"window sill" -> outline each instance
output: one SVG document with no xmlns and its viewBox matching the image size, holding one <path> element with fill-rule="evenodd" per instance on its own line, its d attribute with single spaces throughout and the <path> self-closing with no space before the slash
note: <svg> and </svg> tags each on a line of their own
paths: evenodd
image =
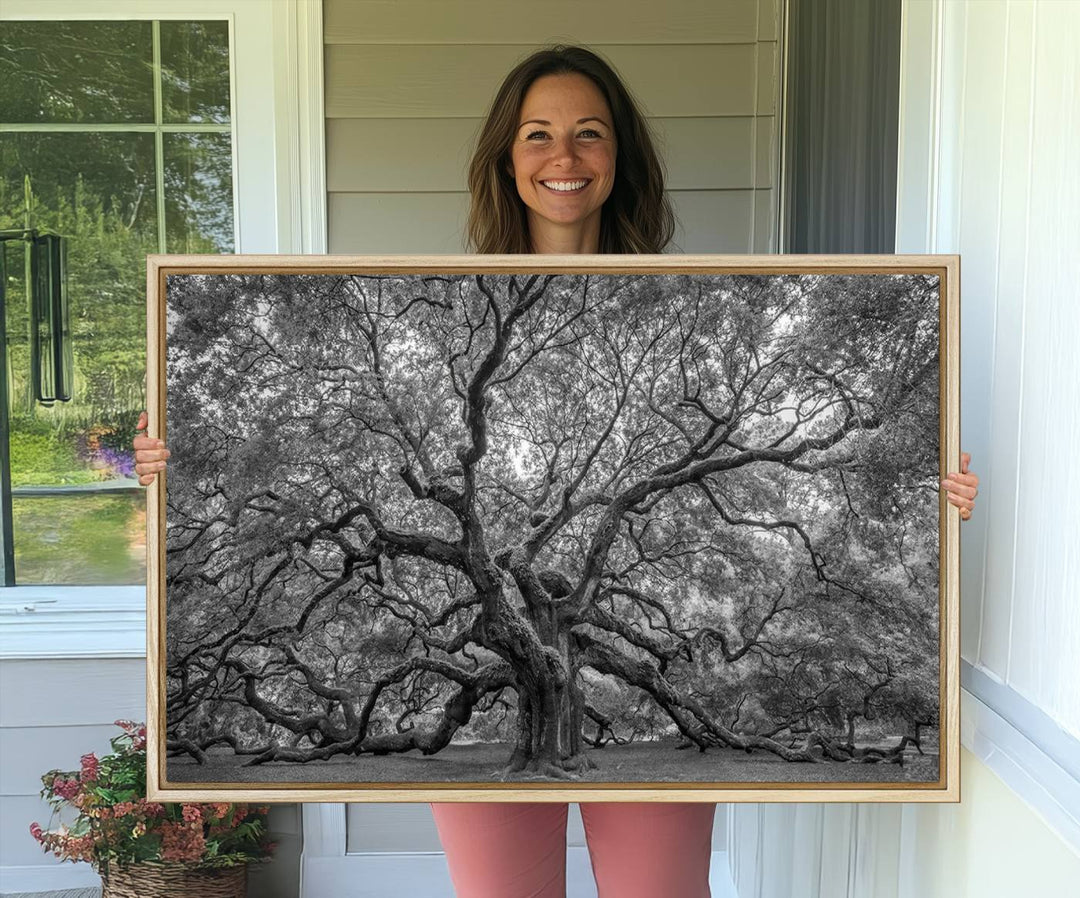
<svg viewBox="0 0 1080 898">
<path fill-rule="evenodd" d="M 1017 724 L 1032 724 L 1030 718 L 1041 712 L 1009 689 L 1008 703 L 1001 704 L 999 695 L 979 695 L 975 690 L 985 685 L 985 676 L 965 661 L 962 665 L 961 718 L 961 743 L 993 771 L 1054 830 L 1076 851 L 1080 851 L 1080 781 L 1074 773 L 1080 760 L 1080 744 L 1061 731 L 1049 740 L 1047 727 L 1021 730 Z"/>
<path fill-rule="evenodd" d="M 131 586 L 19 586 L 0 589 L 0 659 L 108 658 L 146 657 L 146 595 L 144 585 Z"/>
</svg>

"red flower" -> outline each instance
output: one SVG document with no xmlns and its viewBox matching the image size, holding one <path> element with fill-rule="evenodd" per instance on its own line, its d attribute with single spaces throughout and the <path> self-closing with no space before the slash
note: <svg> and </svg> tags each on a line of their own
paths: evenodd
<svg viewBox="0 0 1080 898">
<path fill-rule="evenodd" d="M 230 807 L 229 803 L 219 802 L 204 805 L 204 808 L 209 815 L 217 818 L 224 819 L 230 811 Z"/>
<path fill-rule="evenodd" d="M 80 786 L 79 782 L 73 779 L 66 779 L 62 777 L 57 777 L 53 782 L 52 789 L 57 795 L 66 800 L 71 800 L 78 794 Z"/>
<path fill-rule="evenodd" d="M 205 847 L 205 840 L 201 826 L 186 823 L 172 822 L 164 822 L 161 827 L 162 840 L 161 845 L 161 858 L 166 861 L 191 862 L 200 860 Z"/>
<path fill-rule="evenodd" d="M 137 804 L 138 813 L 153 818 L 163 816 L 165 812 L 164 806 L 160 803 L 148 801 L 146 798 L 139 798 Z"/>
<path fill-rule="evenodd" d="M 214 834 L 216 860 L 227 865 L 265 858 L 269 853 L 262 828 L 241 825 L 250 806 L 218 802 L 181 805 L 179 821 L 172 807 L 148 800 L 130 787 L 139 785 L 145 766 L 146 727 L 133 721 L 119 720 L 123 735 L 112 740 L 113 752 L 101 759 L 92 752 L 81 757 L 81 769 L 75 772 L 52 770 L 42 775 L 43 795 L 56 811 L 77 811 L 75 823 L 61 824 L 56 831 L 49 831 L 36 822 L 30 825 L 29 832 L 44 850 L 62 860 L 91 862 L 97 870 L 113 863 L 122 865 L 153 854 L 153 860 L 199 863 L 207 852 L 207 829 Z M 132 800 L 116 800 L 121 795 Z"/>
<path fill-rule="evenodd" d="M 89 753 L 81 756 L 81 780 L 84 782 L 93 782 L 98 778 L 99 770 L 99 762 L 94 753 Z"/>
</svg>

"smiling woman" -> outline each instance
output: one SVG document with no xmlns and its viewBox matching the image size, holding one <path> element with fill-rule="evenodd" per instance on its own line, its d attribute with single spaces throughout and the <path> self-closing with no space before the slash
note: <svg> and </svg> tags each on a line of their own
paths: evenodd
<svg viewBox="0 0 1080 898">
<path fill-rule="evenodd" d="M 663 253 L 674 233 L 675 220 L 664 186 L 664 173 L 649 126 L 636 101 L 611 67 L 598 56 L 581 47 L 558 47 L 534 52 L 509 73 L 496 94 L 483 125 L 467 176 L 471 202 L 467 231 L 470 250 L 480 253 Z"/>
<path fill-rule="evenodd" d="M 485 122 L 469 174 L 471 201 L 469 232 L 471 248 L 479 252 L 658 253 L 666 248 L 673 233 L 673 218 L 664 193 L 664 176 L 644 120 L 624 87 L 607 64 L 584 48 L 556 48 L 534 54 L 514 69 L 501 86 Z M 582 810 L 601 894 L 609 887 L 622 896 L 676 894 L 686 897 L 708 895 L 710 804 L 625 804 L 610 813 L 602 803 L 586 804 Z M 496 804 L 461 805 L 440 803 L 433 809 L 459 895 L 510 894 L 509 880 L 533 895 L 561 894 L 565 863 L 566 805 L 518 805 L 509 816 Z M 140 455 L 141 469 L 149 478 L 164 465 L 164 447 L 147 438 Z M 551 734 L 543 750 L 560 751 Z M 530 871 L 545 883 L 524 882 Z M 541 732 L 541 722 L 529 723 L 530 732 Z M 518 755 L 532 751 L 531 739 Z M 546 726 L 544 733 L 556 734 L 559 728 Z"/>
<path fill-rule="evenodd" d="M 527 92 L 520 113 L 522 121 L 512 146 L 510 171 L 526 208 L 533 253 L 579 253 L 598 245 L 603 205 L 611 193 L 615 172 L 617 146 L 609 107 L 598 87 L 587 77 L 577 74 L 562 74 L 540 77 Z"/>
</svg>

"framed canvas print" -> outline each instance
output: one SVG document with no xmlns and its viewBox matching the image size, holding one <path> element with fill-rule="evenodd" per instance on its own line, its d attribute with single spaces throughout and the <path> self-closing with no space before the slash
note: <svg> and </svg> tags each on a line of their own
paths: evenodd
<svg viewBox="0 0 1080 898">
<path fill-rule="evenodd" d="M 941 497 L 938 480 L 959 461 L 958 369 L 959 261 L 955 256 L 474 256 L 418 257 L 151 256 L 148 263 L 150 435 L 165 438 L 172 457 L 148 496 L 149 795 L 165 800 L 954 801 L 959 799 L 958 512 Z"/>
</svg>

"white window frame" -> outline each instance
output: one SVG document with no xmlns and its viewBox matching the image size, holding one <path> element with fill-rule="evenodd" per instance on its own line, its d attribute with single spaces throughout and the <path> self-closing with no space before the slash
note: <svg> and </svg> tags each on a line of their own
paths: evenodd
<svg viewBox="0 0 1080 898">
<path fill-rule="evenodd" d="M 326 253 L 326 210 L 323 87 L 322 0 L 50 0 L 5 0 L 0 6 L 0 21 L 99 20 L 165 20 L 212 19 L 228 21 L 230 39 L 234 214 L 237 253 Z M 0 658 L 141 657 L 145 655 L 146 590 L 144 586 L 93 586 L 29 585 L 0 588 Z"/>
</svg>

